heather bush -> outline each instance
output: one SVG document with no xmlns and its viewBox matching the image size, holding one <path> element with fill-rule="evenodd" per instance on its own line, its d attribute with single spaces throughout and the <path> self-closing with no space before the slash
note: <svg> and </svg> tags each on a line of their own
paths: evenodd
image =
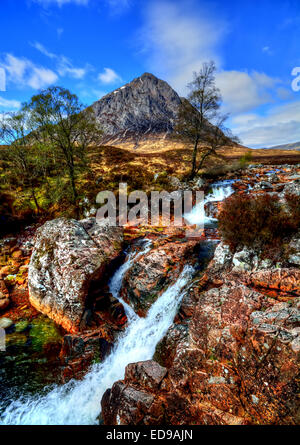
<svg viewBox="0 0 300 445">
<path fill-rule="evenodd" d="M 219 227 L 222 237 L 230 246 L 233 251 L 239 245 L 243 245 L 260 249 L 270 249 L 283 243 L 285 238 L 289 237 L 299 229 L 300 217 L 299 211 L 300 205 L 300 197 L 294 196 L 288 196 L 285 204 L 281 203 L 278 196 L 265 193 L 261 195 L 234 194 L 225 201 L 219 216 Z"/>
</svg>

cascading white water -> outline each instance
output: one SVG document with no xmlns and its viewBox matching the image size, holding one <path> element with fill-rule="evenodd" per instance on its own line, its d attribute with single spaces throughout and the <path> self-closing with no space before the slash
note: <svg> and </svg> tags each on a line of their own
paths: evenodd
<svg viewBox="0 0 300 445">
<path fill-rule="evenodd" d="M 128 326 L 126 330 L 119 338 L 113 350 L 103 363 L 94 365 L 81 381 L 73 380 L 64 385 L 56 385 L 47 395 L 24 398 L 14 401 L 6 409 L 1 417 L 0 424 L 22 425 L 66 425 L 93 424 L 97 423 L 96 418 L 100 411 L 100 402 L 104 392 L 116 381 L 124 377 L 125 368 L 128 363 L 151 359 L 155 351 L 155 347 L 172 323 L 176 313 L 178 305 L 183 295 L 182 289 L 187 283 L 193 271 L 192 266 L 185 266 L 178 280 L 164 292 L 158 300 L 153 304 L 145 318 L 141 318 L 135 314 L 131 307 L 125 304 L 125 308 L 128 318 Z M 124 274 L 139 256 L 149 249 L 149 243 L 147 243 L 143 251 L 135 255 L 129 255 L 128 259 L 115 274 L 110 283 L 110 288 L 115 297 L 119 298 L 119 292 Z"/>
<path fill-rule="evenodd" d="M 235 192 L 232 186 L 232 181 L 221 181 L 211 185 L 212 192 L 205 196 L 204 201 L 204 205 L 211 202 L 221 202 Z M 190 213 L 185 215 L 185 219 L 191 224 L 198 224 L 198 225 L 202 224 L 206 225 L 216 221 L 216 218 L 210 217 L 203 213 L 203 204 L 198 204 L 200 205 L 194 207 Z"/>
<path fill-rule="evenodd" d="M 133 263 L 141 256 L 147 253 L 151 248 L 151 244 L 152 244 L 150 240 L 145 239 L 143 249 L 139 252 L 132 251 L 128 256 L 126 260 L 120 268 L 118 269 L 109 282 L 109 288 L 112 295 L 116 298 L 123 304 L 128 320 L 129 321 L 136 319 L 137 316 L 134 311 L 124 300 L 120 298 L 119 294 L 122 284 L 123 278 L 125 274 L 129 269 Z"/>
<path fill-rule="evenodd" d="M 222 181 L 212 184 L 211 189 L 212 187 L 212 192 L 208 194 L 206 198 L 206 202 L 218 202 L 222 201 L 234 193 L 234 190 L 232 186 L 233 181 L 228 180 L 230 181 Z"/>
</svg>

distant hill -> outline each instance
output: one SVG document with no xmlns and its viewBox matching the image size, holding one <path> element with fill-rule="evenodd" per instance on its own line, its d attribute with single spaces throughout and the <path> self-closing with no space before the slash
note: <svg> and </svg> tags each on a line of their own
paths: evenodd
<svg viewBox="0 0 300 445">
<path fill-rule="evenodd" d="M 300 142 L 296 142 L 294 143 L 285 144 L 269 147 L 268 149 L 288 150 L 300 150 Z"/>
</svg>

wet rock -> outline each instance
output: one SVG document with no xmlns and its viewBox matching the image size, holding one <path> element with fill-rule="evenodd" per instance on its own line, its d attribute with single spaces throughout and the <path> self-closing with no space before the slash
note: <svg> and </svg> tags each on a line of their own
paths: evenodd
<svg viewBox="0 0 300 445">
<path fill-rule="evenodd" d="M 158 387 L 153 388 L 144 377 L 143 371 L 136 372 L 144 366 L 149 366 L 148 362 L 129 365 L 124 381 L 117 382 L 103 397 L 102 404 L 104 422 L 110 424 L 188 424 L 293 424 L 298 422 L 297 380 L 299 375 L 300 323 L 299 298 L 294 299 L 292 303 L 278 303 L 264 295 L 238 283 L 228 283 L 216 288 L 201 292 L 184 335 L 180 335 L 177 327 L 171 327 L 166 336 L 160 343 L 160 356 L 168 357 L 170 341 L 164 339 L 173 337 L 172 349 L 176 351 L 166 363 L 168 368 Z M 171 334 L 177 331 L 178 336 Z"/>
<path fill-rule="evenodd" d="M 28 285 L 31 304 L 37 309 L 51 318 L 70 332 L 76 332 L 80 330 L 80 324 L 86 308 L 86 300 L 92 283 L 100 280 L 112 260 L 120 254 L 122 245 L 122 233 L 121 228 L 98 224 L 94 218 L 79 221 L 60 218 L 48 222 L 37 230 L 34 247 L 30 262 L 28 273 Z"/>
<path fill-rule="evenodd" d="M 129 424 L 134 425 L 138 425 L 142 423 L 143 419 L 149 410 L 154 399 L 154 396 L 144 391 L 136 389 L 132 387 L 128 387 L 121 382 L 116 382 L 113 386 L 111 390 L 107 390 L 104 395 L 101 402 L 102 410 L 102 415 L 105 425 L 124 425 Z"/>
<path fill-rule="evenodd" d="M 277 183 L 281 180 L 279 178 L 276 174 L 272 174 L 269 179 L 272 184 Z"/>
<path fill-rule="evenodd" d="M 124 277 L 121 292 L 122 298 L 133 306 L 136 312 L 143 316 L 145 315 L 153 303 L 162 293 L 168 286 L 175 282 L 184 266 L 187 262 L 191 264 L 196 260 L 196 248 L 199 242 L 198 240 L 188 241 L 178 241 L 161 239 L 151 250 L 139 258 L 139 260 L 134 262 L 132 266 L 127 272 Z"/>
<path fill-rule="evenodd" d="M 129 381 L 132 383 L 137 382 L 138 384 L 142 384 L 143 387 L 150 390 L 156 390 L 159 388 L 160 384 L 167 373 L 167 369 L 161 366 L 153 360 L 149 360 L 142 362 L 134 363 L 127 365 L 125 375 L 125 382 Z"/>
<path fill-rule="evenodd" d="M 63 344 L 60 353 L 60 359 L 63 367 L 62 372 L 63 383 L 73 378 L 79 379 L 83 377 L 91 364 L 102 362 L 106 356 L 110 353 L 113 346 L 113 342 L 114 338 L 113 335 L 104 329 L 99 329 L 99 330 L 88 333 L 84 335 L 66 335 L 63 339 Z"/>
</svg>

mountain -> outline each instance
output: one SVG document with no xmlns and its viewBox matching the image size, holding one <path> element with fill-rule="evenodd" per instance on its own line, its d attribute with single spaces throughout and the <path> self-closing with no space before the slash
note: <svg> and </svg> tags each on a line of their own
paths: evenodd
<svg viewBox="0 0 300 445">
<path fill-rule="evenodd" d="M 179 95 L 164 81 L 159 79 L 152 74 L 146 73 L 103 97 L 92 105 L 98 119 L 105 133 L 105 142 L 119 142 L 134 141 L 137 145 L 143 139 L 147 139 L 153 137 L 165 137 L 172 132 L 178 107 L 181 102 Z"/>
<path fill-rule="evenodd" d="M 296 142 L 294 143 L 285 144 L 269 147 L 268 149 L 288 150 L 300 150 L 300 142 Z"/>
</svg>

